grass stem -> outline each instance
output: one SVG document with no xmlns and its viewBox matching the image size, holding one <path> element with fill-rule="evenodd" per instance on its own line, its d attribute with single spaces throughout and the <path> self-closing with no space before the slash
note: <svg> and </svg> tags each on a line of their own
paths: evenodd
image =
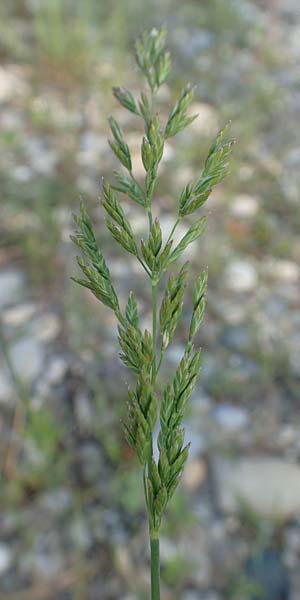
<svg viewBox="0 0 300 600">
<path fill-rule="evenodd" d="M 156 534 L 150 533 L 151 562 L 151 600 L 160 600 L 160 563 L 159 542 L 159 538 L 157 532 Z"/>
</svg>

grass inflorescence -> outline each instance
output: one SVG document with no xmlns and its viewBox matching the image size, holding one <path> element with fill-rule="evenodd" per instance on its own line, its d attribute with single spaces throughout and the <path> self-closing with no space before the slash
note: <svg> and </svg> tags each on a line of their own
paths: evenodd
<svg viewBox="0 0 300 600">
<path fill-rule="evenodd" d="M 182 423 L 186 407 L 198 377 L 201 361 L 201 351 L 194 346 L 195 338 L 203 320 L 208 271 L 203 270 L 195 282 L 192 298 L 193 308 L 185 351 L 172 381 L 167 384 L 160 400 L 157 390 L 157 379 L 167 347 L 171 343 L 182 312 L 184 293 L 188 276 L 188 263 L 184 263 L 176 273 L 173 269 L 191 243 L 196 241 L 205 231 L 206 217 L 196 215 L 208 199 L 214 187 L 223 180 L 227 173 L 233 140 L 226 140 L 227 125 L 218 135 L 209 149 L 203 170 L 197 178 L 185 186 L 178 198 L 178 213 L 171 233 L 165 242 L 159 219 L 153 217 L 152 208 L 158 176 L 159 165 L 163 155 L 165 141 L 187 127 L 197 117 L 188 113 L 195 92 L 190 85 L 185 86 L 164 125 L 155 109 L 156 94 L 169 76 L 171 67 L 170 54 L 165 50 L 166 30 L 145 32 L 136 43 L 136 62 L 148 85 L 148 91 L 143 91 L 138 100 L 124 87 L 113 87 L 114 95 L 121 105 L 144 122 L 144 133 L 141 140 L 141 157 L 145 172 L 144 185 L 140 184 L 134 176 L 130 149 L 116 120 L 111 116 L 109 122 L 112 135 L 109 145 L 124 169 L 115 172 L 113 185 L 103 181 L 103 206 L 107 215 L 106 225 L 114 240 L 127 252 L 136 257 L 150 280 L 152 304 L 152 331 L 144 330 L 140 327 L 138 303 L 134 293 L 130 292 L 125 310 L 121 308 L 117 293 L 112 282 L 110 272 L 95 237 L 90 219 L 85 206 L 81 204 L 79 216 L 75 216 L 76 230 L 72 238 L 84 255 L 77 259 L 84 278 L 73 277 L 74 281 L 90 289 L 97 299 L 114 311 L 117 318 L 121 360 L 136 376 L 136 389 L 129 389 L 128 414 L 125 431 L 128 442 L 133 447 L 142 466 L 145 496 L 148 514 L 151 546 L 151 587 L 153 600 L 160 598 L 159 564 L 159 532 L 164 512 L 178 485 L 188 457 L 189 444 L 185 444 Z M 147 238 L 139 243 L 122 207 L 121 199 L 124 195 L 144 209 L 148 215 L 149 227 Z M 174 236 L 178 223 L 188 215 L 195 215 L 194 220 L 178 244 L 174 244 Z M 158 421 L 160 425 L 158 440 L 159 457 L 156 462 L 153 447 L 153 433 Z M 159 306 L 158 285 L 170 269 L 170 274 Z"/>
</svg>

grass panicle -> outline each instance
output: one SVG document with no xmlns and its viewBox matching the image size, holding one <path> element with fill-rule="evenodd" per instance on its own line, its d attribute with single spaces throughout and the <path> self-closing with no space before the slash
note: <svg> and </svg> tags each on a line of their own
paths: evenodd
<svg viewBox="0 0 300 600">
<path fill-rule="evenodd" d="M 137 299 L 131 291 L 123 314 L 106 262 L 95 237 L 90 219 L 85 206 L 81 204 L 79 216 L 75 216 L 76 230 L 72 238 L 83 254 L 77 259 L 84 278 L 73 277 L 74 281 L 90 290 L 104 304 L 113 310 L 117 318 L 121 359 L 136 377 L 135 389 L 128 390 L 128 414 L 125 426 L 125 433 L 142 466 L 145 495 L 148 514 L 151 546 L 151 600 L 160 600 L 159 549 L 159 530 L 166 507 L 178 485 L 188 457 L 189 444 L 185 445 L 183 423 L 186 407 L 195 386 L 201 365 L 201 352 L 193 346 L 204 317 L 207 270 L 202 271 L 195 283 L 192 295 L 193 306 L 190 327 L 185 350 L 172 381 L 166 385 L 162 397 L 159 398 L 157 379 L 165 352 L 172 340 L 182 312 L 184 295 L 188 276 L 188 262 L 184 263 L 176 274 L 172 271 L 166 281 L 159 308 L 158 286 L 164 281 L 165 275 L 182 257 L 187 247 L 205 232 L 206 216 L 199 216 L 190 223 L 186 233 L 176 245 L 173 235 L 180 221 L 199 210 L 208 199 L 214 187 L 224 179 L 228 171 L 233 140 L 226 140 L 227 126 L 222 129 L 210 147 L 201 175 L 185 186 L 179 197 L 177 218 L 166 242 L 158 219 L 153 218 L 152 207 L 165 140 L 176 135 L 197 117 L 188 113 L 195 90 L 188 84 L 183 88 L 164 125 L 155 105 L 157 91 L 169 76 L 171 65 L 169 53 L 165 50 L 166 29 L 145 32 L 137 41 L 135 47 L 136 63 L 146 81 L 146 88 L 137 100 L 126 87 L 113 87 L 114 96 L 122 106 L 144 122 L 144 131 L 141 137 L 141 157 L 145 172 L 143 184 L 135 179 L 130 150 L 120 126 L 113 116 L 109 120 L 112 137 L 109 144 L 124 170 L 114 172 L 114 183 L 103 182 L 103 206 L 107 214 L 106 225 L 114 240 L 125 250 L 136 257 L 150 281 L 152 302 L 152 332 L 141 329 Z M 121 203 L 124 195 L 148 213 L 149 232 L 139 244 Z M 153 446 L 153 431 L 159 422 L 158 447 L 160 457 L 156 461 Z"/>
</svg>

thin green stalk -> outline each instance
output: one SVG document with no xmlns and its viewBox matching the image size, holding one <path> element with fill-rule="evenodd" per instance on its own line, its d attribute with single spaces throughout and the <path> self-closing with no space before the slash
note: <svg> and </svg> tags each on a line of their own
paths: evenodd
<svg viewBox="0 0 300 600">
<path fill-rule="evenodd" d="M 150 538 L 151 560 L 151 600 L 160 600 L 160 567 L 159 544 L 159 535 L 158 531 L 151 531 L 149 505 L 148 507 L 149 526 Z M 152 363 L 152 370 L 151 379 L 152 389 L 155 385 L 156 375 L 157 374 L 156 369 L 157 335 L 157 319 L 158 297 L 158 282 L 152 279 L 152 342 L 153 346 Z M 153 221 L 152 210 L 148 210 L 149 226 L 149 234 L 151 229 Z M 153 460 L 153 438 L 151 441 L 151 456 L 150 460 Z M 148 506 L 147 493 L 147 489 L 145 488 L 146 502 Z"/>
<path fill-rule="evenodd" d="M 171 240 L 178 225 L 180 221 L 180 217 L 178 217 L 169 235 L 166 243 L 167 243 Z"/>
<path fill-rule="evenodd" d="M 157 310 L 158 294 L 158 290 L 157 283 L 152 282 L 152 334 L 153 346 L 152 369 L 152 385 L 154 385 L 156 376 L 156 357 L 157 335 Z"/>
<path fill-rule="evenodd" d="M 152 212 L 150 208 L 148 211 L 149 229 L 149 232 L 152 226 L 153 221 Z"/>
<path fill-rule="evenodd" d="M 150 278 L 151 276 L 151 274 L 147 267 L 143 261 L 138 255 L 137 258 L 140 263 L 145 271 Z"/>
<path fill-rule="evenodd" d="M 151 560 L 151 600 L 160 600 L 160 564 L 159 543 L 159 539 L 158 534 L 150 532 L 150 538 Z"/>
<path fill-rule="evenodd" d="M 161 349 L 160 353 L 160 357 L 157 365 L 156 372 L 156 376 L 159 373 L 161 366 L 164 354 L 163 350 Z"/>
</svg>

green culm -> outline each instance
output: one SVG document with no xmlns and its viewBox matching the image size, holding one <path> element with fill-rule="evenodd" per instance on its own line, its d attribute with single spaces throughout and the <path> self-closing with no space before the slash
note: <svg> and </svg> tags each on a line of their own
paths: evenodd
<svg viewBox="0 0 300 600">
<path fill-rule="evenodd" d="M 225 139 L 227 127 L 222 130 L 211 145 L 201 174 L 185 186 L 178 199 L 178 212 L 170 235 L 164 243 L 159 219 L 153 217 L 152 208 L 159 167 L 163 154 L 165 140 L 174 136 L 190 124 L 198 115 L 189 115 L 189 107 L 193 98 L 193 89 L 189 84 L 185 86 L 163 126 L 155 106 L 157 91 L 169 76 L 171 65 L 169 52 L 165 51 L 166 31 L 153 29 L 150 33 L 144 33 L 137 41 L 135 47 L 136 62 L 146 81 L 147 91 L 143 91 L 137 101 L 127 88 L 113 88 L 114 95 L 122 106 L 143 121 L 144 133 L 141 142 L 141 156 L 145 172 L 144 184 L 139 183 L 134 176 L 130 151 L 119 125 L 112 116 L 109 120 L 112 136 L 110 147 L 123 166 L 122 170 L 114 173 L 114 183 L 103 182 L 103 206 L 107 214 L 106 224 L 113 238 L 127 252 L 136 257 L 150 281 L 152 301 L 152 332 L 140 328 L 137 299 L 131 291 L 125 310 L 121 307 L 105 260 L 96 240 L 86 207 L 81 203 L 79 216 L 75 216 L 76 230 L 72 239 L 82 252 L 83 257 L 76 258 L 84 278 L 73 277 L 74 281 L 87 288 L 104 304 L 112 310 L 117 317 L 121 360 L 133 372 L 136 379 L 135 389 L 129 389 L 128 414 L 125 431 L 128 442 L 134 449 L 142 468 L 146 504 L 148 513 L 151 555 L 151 599 L 156 600 L 160 598 L 159 532 L 164 512 L 179 483 L 189 453 L 189 444 L 185 445 L 182 424 L 186 407 L 195 385 L 200 370 L 201 354 L 194 346 L 194 340 L 203 319 L 207 281 L 207 270 L 202 271 L 195 283 L 192 297 L 193 305 L 191 320 L 185 351 L 172 381 L 166 385 L 161 398 L 157 397 L 157 379 L 165 352 L 172 340 L 181 315 L 189 266 L 187 262 L 168 278 L 159 308 L 158 287 L 161 281 L 182 257 L 186 248 L 204 233 L 206 218 L 195 215 L 207 200 L 214 186 L 222 181 L 228 172 L 228 167 L 233 141 Z M 147 239 L 139 244 L 120 202 L 121 195 L 125 195 L 147 212 L 149 223 Z M 178 225 L 188 215 L 196 216 L 179 243 L 174 244 L 174 234 Z M 156 462 L 153 447 L 153 433 L 158 421 L 160 426 L 158 437 L 159 458 Z"/>
</svg>

